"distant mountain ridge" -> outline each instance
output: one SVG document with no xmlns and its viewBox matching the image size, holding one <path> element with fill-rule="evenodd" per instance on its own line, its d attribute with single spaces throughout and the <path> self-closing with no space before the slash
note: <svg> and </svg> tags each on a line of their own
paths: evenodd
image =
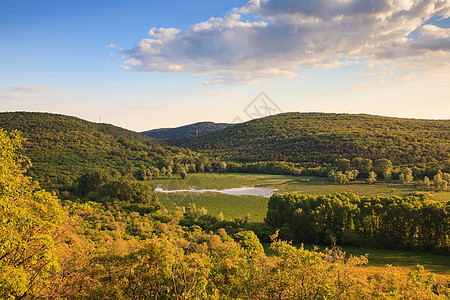
<svg viewBox="0 0 450 300">
<path fill-rule="evenodd" d="M 189 148 L 193 150 L 224 159 L 243 162 L 266 161 L 285 161 L 305 163 L 328 163 L 340 158 L 349 158 L 360 157 L 373 159 L 387 158 L 396 163 L 403 164 L 417 164 L 440 161 L 450 159 L 450 120 L 436 120 L 414 119 L 387 117 L 363 114 L 305 113 L 285 113 L 248 121 L 204 136 L 176 141 L 172 140 L 167 142 L 175 145 Z"/>
<path fill-rule="evenodd" d="M 177 140 L 186 139 L 194 137 L 206 135 L 229 127 L 235 124 L 224 123 L 204 122 L 199 122 L 192 124 L 186 125 L 174 128 L 162 128 L 150 130 L 141 133 L 151 138 L 162 139 L 173 139 Z"/>
</svg>

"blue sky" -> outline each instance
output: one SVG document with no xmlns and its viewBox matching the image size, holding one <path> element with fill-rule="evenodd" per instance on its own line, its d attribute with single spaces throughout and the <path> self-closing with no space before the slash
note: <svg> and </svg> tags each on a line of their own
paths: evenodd
<svg viewBox="0 0 450 300">
<path fill-rule="evenodd" d="M 199 121 L 231 122 L 237 118 L 245 120 L 244 108 L 263 90 L 283 111 L 311 111 L 361 113 L 420 118 L 450 118 L 450 2 L 443 0 L 318 0 L 313 2 L 304 0 L 274 0 L 248 1 L 226 0 L 190 1 L 44 1 L 0 0 L 0 111 L 43 111 L 77 116 L 92 121 L 102 121 L 138 131 L 161 127 L 171 127 Z"/>
</svg>

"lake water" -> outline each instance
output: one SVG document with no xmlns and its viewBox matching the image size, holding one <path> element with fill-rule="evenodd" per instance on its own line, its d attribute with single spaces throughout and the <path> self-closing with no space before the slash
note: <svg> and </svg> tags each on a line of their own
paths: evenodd
<svg viewBox="0 0 450 300">
<path fill-rule="evenodd" d="M 165 190 L 161 188 L 155 188 L 155 192 L 168 193 L 181 193 L 185 192 L 194 193 L 201 193 L 210 192 L 221 193 L 231 195 L 249 195 L 258 196 L 271 197 L 275 190 L 270 188 L 258 187 L 243 187 L 239 188 L 234 188 L 221 190 L 213 189 L 199 189 L 191 188 L 193 189 L 171 190 Z"/>
</svg>

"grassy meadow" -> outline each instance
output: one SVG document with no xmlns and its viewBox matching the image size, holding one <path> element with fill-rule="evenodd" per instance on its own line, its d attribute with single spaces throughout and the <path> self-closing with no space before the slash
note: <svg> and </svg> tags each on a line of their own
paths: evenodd
<svg viewBox="0 0 450 300">
<path fill-rule="evenodd" d="M 450 190 L 437 192 L 432 190 L 428 190 L 412 185 L 404 185 L 397 183 L 383 183 L 367 184 L 360 181 L 356 181 L 341 185 L 329 182 L 327 178 L 315 177 L 299 177 L 283 175 L 249 174 L 235 174 L 227 173 L 223 174 L 211 173 L 200 173 L 196 174 L 189 174 L 184 180 L 178 177 L 157 179 L 149 181 L 154 186 L 168 190 L 197 188 L 198 189 L 224 189 L 242 187 L 267 187 L 275 189 L 279 193 L 289 193 L 293 192 L 307 194 L 321 195 L 340 192 L 351 192 L 363 196 L 376 194 L 377 195 L 388 196 L 393 195 L 404 196 L 419 192 L 424 192 L 428 193 L 431 199 L 438 201 L 450 201 Z"/>
<path fill-rule="evenodd" d="M 450 281 L 450 256 L 437 255 L 428 253 L 421 253 L 413 251 L 394 250 L 364 247 L 358 247 L 346 246 L 342 248 L 348 258 L 351 255 L 358 257 L 368 255 L 369 264 L 365 267 L 368 272 L 381 272 L 386 265 L 390 265 L 395 268 L 397 272 L 407 274 L 417 266 L 418 264 L 423 266 L 426 272 L 430 272 L 435 274 L 438 280 L 446 282 Z M 270 248 L 270 244 L 263 244 L 266 254 L 271 255 L 274 253 Z M 315 247 L 310 244 L 305 244 L 304 249 L 311 250 Z M 319 249 L 323 249 L 326 247 L 319 247 Z"/>
<path fill-rule="evenodd" d="M 398 183 L 383 183 L 367 184 L 363 182 L 352 182 L 342 185 L 331 183 L 326 178 L 314 177 L 298 177 L 283 175 L 249 174 L 235 174 L 199 173 L 197 174 L 189 174 L 184 180 L 179 177 L 161 178 L 149 181 L 151 185 L 167 190 L 200 189 L 225 189 L 243 187 L 265 187 L 272 188 L 278 193 L 297 193 L 323 195 L 332 193 L 351 192 L 361 196 L 372 195 L 388 196 L 393 195 L 404 196 L 420 192 L 427 192 L 431 199 L 438 201 L 450 201 L 450 191 L 428 191 L 413 185 L 402 185 Z M 170 210 L 178 206 L 183 206 L 191 202 L 196 204 L 197 208 L 206 208 L 212 216 L 216 216 L 221 211 L 226 219 L 231 221 L 248 213 L 250 214 L 252 222 L 262 222 L 267 212 L 268 198 L 257 196 L 237 196 L 211 192 L 199 193 L 183 192 L 179 193 L 158 193 L 161 203 Z"/>
</svg>

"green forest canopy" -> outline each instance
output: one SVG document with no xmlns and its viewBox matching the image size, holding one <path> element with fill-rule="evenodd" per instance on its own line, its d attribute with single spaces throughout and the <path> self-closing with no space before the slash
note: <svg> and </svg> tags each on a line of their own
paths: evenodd
<svg viewBox="0 0 450 300">
<path fill-rule="evenodd" d="M 205 136 L 178 141 L 172 141 L 172 144 L 185 147 L 214 156 L 218 156 L 226 160 L 231 160 L 243 162 L 268 161 L 286 161 L 298 163 L 331 163 L 340 158 L 351 159 L 357 157 L 368 158 L 373 160 L 384 158 L 391 160 L 394 164 L 412 164 L 417 165 L 429 162 L 441 162 L 450 158 L 450 120 L 433 120 L 394 118 L 362 114 L 355 115 L 349 114 L 314 113 L 285 113 L 253 120 L 224 129 Z"/>
</svg>

